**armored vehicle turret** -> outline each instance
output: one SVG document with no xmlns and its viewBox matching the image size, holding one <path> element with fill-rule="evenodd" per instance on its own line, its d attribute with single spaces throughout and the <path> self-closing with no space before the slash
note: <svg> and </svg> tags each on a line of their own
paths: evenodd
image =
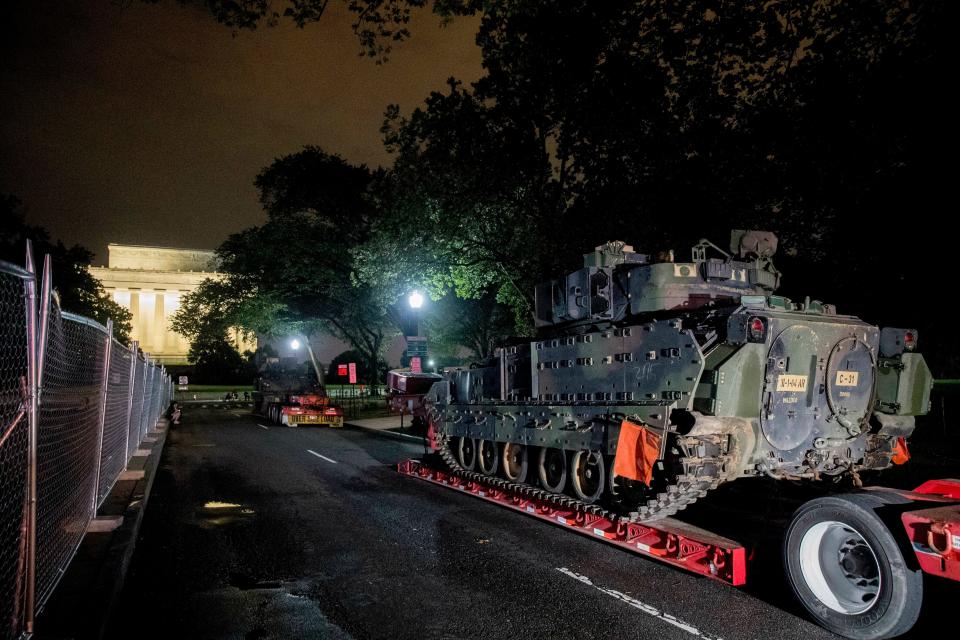
<svg viewBox="0 0 960 640">
<path fill-rule="evenodd" d="M 778 239 L 770 232 L 735 230 L 728 253 L 705 239 L 694 245 L 689 261 L 677 261 L 671 251 L 654 256 L 637 253 L 624 242 L 610 242 L 585 255 L 584 268 L 537 286 L 535 302 L 536 339 L 511 342 L 486 361 L 451 371 L 431 389 L 431 429 L 436 447 L 456 472 L 486 476 L 614 509 L 631 520 L 659 519 L 677 511 L 725 481 L 760 475 L 792 479 L 847 475 L 857 481 L 861 469 L 881 469 L 904 459 L 915 416 L 926 412 L 933 378 L 918 352 L 916 330 L 877 327 L 811 298 L 798 303 L 775 294 L 781 277 L 772 262 Z"/>
</svg>

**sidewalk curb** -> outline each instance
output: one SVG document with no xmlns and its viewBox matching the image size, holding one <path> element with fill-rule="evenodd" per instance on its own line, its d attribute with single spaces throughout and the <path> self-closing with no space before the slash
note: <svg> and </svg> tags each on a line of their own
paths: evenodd
<svg viewBox="0 0 960 640">
<path fill-rule="evenodd" d="M 395 439 L 407 442 L 414 442 L 422 444 L 426 446 L 428 444 L 425 437 L 406 434 L 391 431 L 382 429 L 377 429 L 360 425 L 353 423 L 345 422 L 343 427 L 354 430 L 362 431 L 382 437 Z"/>
<path fill-rule="evenodd" d="M 167 420 L 160 420 L 157 425 L 164 429 L 155 432 L 156 441 L 151 445 L 145 442 L 140 448 L 150 447 L 150 454 L 141 462 L 131 463 L 127 468 L 135 472 L 139 466 L 145 473 L 141 479 L 128 481 L 118 480 L 98 512 L 99 517 L 123 515 L 122 524 L 109 534 L 85 534 L 77 554 L 38 620 L 34 640 L 50 640 L 68 638 L 99 640 L 104 637 L 123 587 L 170 428 Z M 96 537 L 108 535 L 108 539 Z"/>
</svg>

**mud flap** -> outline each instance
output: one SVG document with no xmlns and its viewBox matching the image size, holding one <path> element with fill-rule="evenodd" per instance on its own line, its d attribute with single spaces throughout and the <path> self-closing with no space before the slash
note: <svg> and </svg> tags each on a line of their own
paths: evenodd
<svg viewBox="0 0 960 640">
<path fill-rule="evenodd" d="M 621 423 L 613 471 L 614 475 L 637 481 L 649 486 L 651 482 L 654 469 L 656 462 L 661 459 L 665 441 L 662 432 L 643 425 L 625 420 Z"/>
</svg>

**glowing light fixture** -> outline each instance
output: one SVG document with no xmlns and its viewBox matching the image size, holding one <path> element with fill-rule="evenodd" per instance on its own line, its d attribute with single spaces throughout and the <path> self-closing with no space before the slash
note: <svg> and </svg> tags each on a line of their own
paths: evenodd
<svg viewBox="0 0 960 640">
<path fill-rule="evenodd" d="M 301 344 L 299 340 L 295 338 L 290 341 L 290 346 L 293 350 L 297 350 L 300 348 Z"/>
<path fill-rule="evenodd" d="M 422 307 L 424 300 L 424 298 L 422 294 L 414 290 L 409 296 L 408 300 L 410 307 L 414 309 L 418 309 Z"/>
</svg>

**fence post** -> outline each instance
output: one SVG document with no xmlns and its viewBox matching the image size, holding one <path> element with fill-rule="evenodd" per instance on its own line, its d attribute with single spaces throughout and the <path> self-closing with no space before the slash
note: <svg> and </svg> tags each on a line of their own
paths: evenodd
<svg viewBox="0 0 960 640">
<path fill-rule="evenodd" d="M 37 404 L 37 374 L 38 316 L 36 271 L 31 241 L 27 240 L 26 248 L 25 269 L 32 274 L 32 278 L 26 282 L 26 291 L 27 363 L 27 415 L 28 421 L 27 472 L 24 511 L 24 521 L 22 530 L 25 542 L 22 548 L 22 563 L 25 576 L 24 590 L 16 595 L 23 598 L 23 621 L 25 629 L 32 631 L 33 619 L 33 585 L 35 581 L 36 498 L 36 470 L 38 409 Z"/>
<path fill-rule="evenodd" d="M 29 535 L 27 549 L 27 587 L 25 611 L 25 629 L 28 634 L 32 634 L 34 630 L 36 587 L 37 499 L 37 481 L 39 422 L 39 407 L 47 338 L 51 292 L 51 263 L 50 256 L 46 255 L 44 261 L 39 317 L 34 312 L 31 322 L 32 330 L 30 350 L 34 355 L 31 374 L 33 391 L 31 395 L 28 470 L 29 477 L 28 485 L 29 514 L 28 519 Z M 36 301 L 35 296 L 31 305 L 36 312 Z"/>
<path fill-rule="evenodd" d="M 99 500 L 99 489 L 105 425 L 105 418 L 110 371 L 112 345 L 113 323 L 112 319 L 107 319 L 107 329 L 106 344 L 104 350 L 104 372 L 102 382 L 101 404 L 98 431 L 98 444 L 96 449 L 95 476 L 95 481 L 91 505 L 91 518 L 95 518 Z"/>
<path fill-rule="evenodd" d="M 125 460 L 124 467 L 126 469 L 130 459 L 129 447 L 130 422 L 132 419 L 132 409 L 136 375 L 137 355 L 139 347 L 139 341 L 133 340 L 130 345 L 131 359 L 131 367 L 129 376 L 128 399 L 126 426 L 124 440 L 124 456 Z"/>
</svg>

